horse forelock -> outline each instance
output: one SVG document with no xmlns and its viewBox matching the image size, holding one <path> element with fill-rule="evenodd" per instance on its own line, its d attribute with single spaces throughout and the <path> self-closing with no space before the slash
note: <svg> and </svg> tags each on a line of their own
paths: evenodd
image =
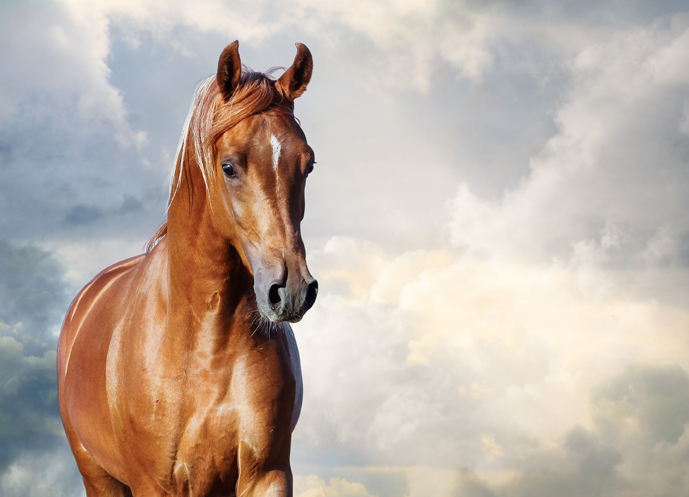
<svg viewBox="0 0 689 497">
<path fill-rule="evenodd" d="M 217 178 L 214 165 L 215 143 L 220 136 L 249 116 L 263 112 L 281 101 L 283 97 L 276 89 L 270 74 L 278 68 L 271 68 L 265 73 L 255 72 L 244 66 L 239 85 L 226 103 L 214 75 L 207 77 L 199 83 L 195 93 L 182 131 L 169 181 L 170 187 L 168 205 L 168 210 L 181 186 L 184 168 L 189 167 L 198 167 L 203 177 L 207 196 L 210 203 L 211 188 Z M 147 242 L 144 249 L 148 253 L 167 234 L 167 220 Z"/>
</svg>

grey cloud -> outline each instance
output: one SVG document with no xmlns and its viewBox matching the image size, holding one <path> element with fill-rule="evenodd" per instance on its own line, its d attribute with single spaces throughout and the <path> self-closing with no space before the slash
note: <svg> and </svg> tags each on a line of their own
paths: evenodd
<svg viewBox="0 0 689 497">
<path fill-rule="evenodd" d="M 457 472 L 457 479 L 453 493 L 453 497 L 497 497 L 497 495 L 486 482 L 477 477 L 472 471 L 466 469 Z"/>
<path fill-rule="evenodd" d="M 149 167 L 136 149 L 121 146 L 114 137 L 115 131 L 110 125 L 91 126 L 74 116 L 57 112 L 44 120 L 48 126 L 39 126 L 19 120 L 0 127 L 5 139 L 11 143 L 12 152 L 6 167 L 0 168 L 0 203 L 2 210 L 0 217 L 0 228 L 6 237 L 28 240 L 38 237 L 56 239 L 66 236 L 74 240 L 75 232 L 68 229 L 97 224 L 106 232 L 118 222 L 118 218 L 137 210 L 140 214 L 130 226 L 129 233 L 139 235 L 154 230 L 165 207 L 164 185 L 168 167 L 160 162 L 157 168 Z M 79 239 L 87 238 L 90 233 L 76 232 Z M 103 234 L 96 229 L 89 236 L 98 236 Z"/>
<path fill-rule="evenodd" d="M 77 472 L 67 448 L 57 403 L 56 348 L 57 337 L 55 333 L 67 308 L 68 300 L 62 268 L 51 254 L 35 247 L 27 246 L 22 247 L 0 240 L 0 491 L 5 495 L 43 495 L 47 492 L 69 492 Z M 54 461 L 45 467 L 57 464 L 62 468 L 59 477 L 53 482 L 46 481 L 47 473 L 39 472 L 37 477 L 27 478 L 22 476 L 28 460 L 59 458 L 63 461 Z"/>
<path fill-rule="evenodd" d="M 12 151 L 11 147 L 7 144 L 0 143 L 0 167 L 8 166 L 12 159 Z"/>
<path fill-rule="evenodd" d="M 611 447 L 603 446 L 598 439 L 598 437 L 581 426 L 574 426 L 565 436 L 564 448 L 577 457 L 580 473 L 598 477 L 606 477 L 612 475 L 616 467 L 622 460 L 622 456 L 618 451 Z"/>
<path fill-rule="evenodd" d="M 689 376 L 680 366 L 664 366 L 632 365 L 623 373 L 596 387 L 591 393 L 593 415 L 600 428 L 609 438 L 614 439 L 623 435 L 620 431 L 627 421 L 633 421 L 647 438 L 647 442 L 650 448 L 661 442 L 675 445 L 684 432 L 689 419 Z"/>
<path fill-rule="evenodd" d="M 108 25 L 97 20 L 83 23 L 70 11 L 71 7 L 56 1 L 46 5 L 6 2 L 0 22 L 0 52 L 3 56 L 3 70 L 0 76 L 0 136 L 0 229 L 5 237 L 26 241 L 41 237 L 44 241 L 65 238 L 82 240 L 113 232 L 112 227 L 137 209 L 139 216 L 127 218 L 129 237 L 144 239 L 157 225 L 165 204 L 164 196 L 156 193 L 162 190 L 171 159 L 163 154 L 159 143 L 149 145 L 144 134 L 130 122 L 122 92 L 109 82 L 110 71 L 104 63 L 110 48 Z M 180 106 L 186 108 L 194 88 L 190 84 L 188 95 Z M 63 39 L 54 42 L 55 33 L 62 33 Z M 173 152 L 179 131 L 171 139 Z"/>
<path fill-rule="evenodd" d="M 47 352 L 41 357 L 24 355 L 23 345 L 11 336 L 0 337 L 0 360 L 2 364 L 0 371 L 0 383 L 2 387 L 0 394 L 0 440 L 2 440 L 0 452 L 0 468 L 6 468 L 21 451 L 42 449 L 62 443 L 64 438 L 58 412 L 57 404 L 55 352 Z"/>
<path fill-rule="evenodd" d="M 4 322 L 4 330 L 0 332 L 0 336 L 12 330 L 12 336 L 26 348 L 28 353 L 40 355 L 56 346 L 56 339 L 52 332 L 63 316 L 69 300 L 61 266 L 51 254 L 32 246 L 19 247 L 0 239 L 0 322 Z"/>
<path fill-rule="evenodd" d="M 26 451 L 14 460 L 9 468 L 0 477 L 0 493 L 5 497 L 79 497 L 85 495 L 80 473 L 76 471 L 71 452 L 66 443 L 59 447 L 49 450 Z"/>
<path fill-rule="evenodd" d="M 82 204 L 78 204 L 71 209 L 65 219 L 65 223 L 73 225 L 85 225 L 93 223 L 103 216 L 102 212 L 96 206 Z"/>
<path fill-rule="evenodd" d="M 686 212 L 689 184 L 686 153 L 689 138 L 683 130 L 689 79 L 684 64 L 689 27 L 687 15 L 679 13 L 671 17 L 658 19 L 649 26 L 631 26 L 571 57 L 563 68 L 564 80 L 559 86 L 561 93 L 552 114 L 557 131 L 529 162 L 530 170 L 515 187 L 507 190 L 498 201 L 470 193 L 474 187 L 462 187 L 456 197 L 452 235 L 457 248 L 495 257 L 509 257 L 530 263 L 558 259 L 578 268 L 583 279 L 605 272 L 619 291 L 640 300 L 655 298 L 684 307 L 687 301 L 686 285 L 689 280 L 685 241 L 689 235 Z"/>
<path fill-rule="evenodd" d="M 65 218 L 65 224 L 75 226 L 82 226 L 91 225 L 97 222 L 101 223 L 108 220 L 108 227 L 117 222 L 123 216 L 130 218 L 129 214 L 140 213 L 146 209 L 145 204 L 134 195 L 126 194 L 120 206 L 104 212 L 103 210 L 94 205 L 78 204 L 72 207 Z"/>
<path fill-rule="evenodd" d="M 118 208 L 119 212 L 124 213 L 141 212 L 144 208 L 144 204 L 138 199 L 132 195 L 125 195 L 123 202 L 119 209 Z"/>
</svg>

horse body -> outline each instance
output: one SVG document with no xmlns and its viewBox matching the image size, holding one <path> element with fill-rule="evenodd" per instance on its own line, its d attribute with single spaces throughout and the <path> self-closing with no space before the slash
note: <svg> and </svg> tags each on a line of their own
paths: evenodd
<svg viewBox="0 0 689 497">
<path fill-rule="evenodd" d="M 205 97 L 213 113 L 195 141 L 194 116 L 180 147 L 166 225 L 150 251 L 105 269 L 79 293 L 66 317 L 58 350 L 58 375 L 61 416 L 89 497 L 133 495 L 292 495 L 292 479 L 289 461 L 291 436 L 301 405 L 301 378 L 297 348 L 288 321 L 298 321 L 313 303 L 317 286 L 306 268 L 299 227 L 303 212 L 303 185 L 314 158 L 292 114 L 292 102 L 307 85 L 311 70 L 310 55 L 302 44 L 294 64 L 277 82 L 263 78 L 258 83 L 272 92 L 266 101 L 214 135 L 206 133 L 233 108 L 241 108 L 241 86 L 250 86 L 252 74 L 242 76 L 236 42 L 221 55 L 217 78 L 207 84 Z M 204 124 L 203 107 L 196 117 Z M 251 87 L 242 96 L 252 98 Z M 209 154 L 212 164 L 203 163 Z M 199 150 L 210 143 L 211 150 Z"/>
</svg>

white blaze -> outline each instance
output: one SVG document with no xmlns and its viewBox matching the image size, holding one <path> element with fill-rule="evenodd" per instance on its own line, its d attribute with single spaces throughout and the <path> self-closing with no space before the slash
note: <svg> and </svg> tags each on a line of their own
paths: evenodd
<svg viewBox="0 0 689 497">
<path fill-rule="evenodd" d="M 275 135 L 271 135 L 271 143 L 273 151 L 272 157 L 273 167 L 277 171 L 279 157 L 281 149 L 281 142 L 277 139 Z"/>
</svg>

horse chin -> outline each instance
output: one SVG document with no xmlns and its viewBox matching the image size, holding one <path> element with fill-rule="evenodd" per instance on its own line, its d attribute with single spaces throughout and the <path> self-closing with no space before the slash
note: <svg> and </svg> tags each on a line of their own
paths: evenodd
<svg viewBox="0 0 689 497">
<path fill-rule="evenodd" d="M 272 323 L 295 323 L 300 321 L 303 317 L 304 313 L 283 313 L 277 312 L 273 309 L 267 304 L 262 305 L 259 302 L 258 306 L 258 310 L 263 320 Z"/>
</svg>

